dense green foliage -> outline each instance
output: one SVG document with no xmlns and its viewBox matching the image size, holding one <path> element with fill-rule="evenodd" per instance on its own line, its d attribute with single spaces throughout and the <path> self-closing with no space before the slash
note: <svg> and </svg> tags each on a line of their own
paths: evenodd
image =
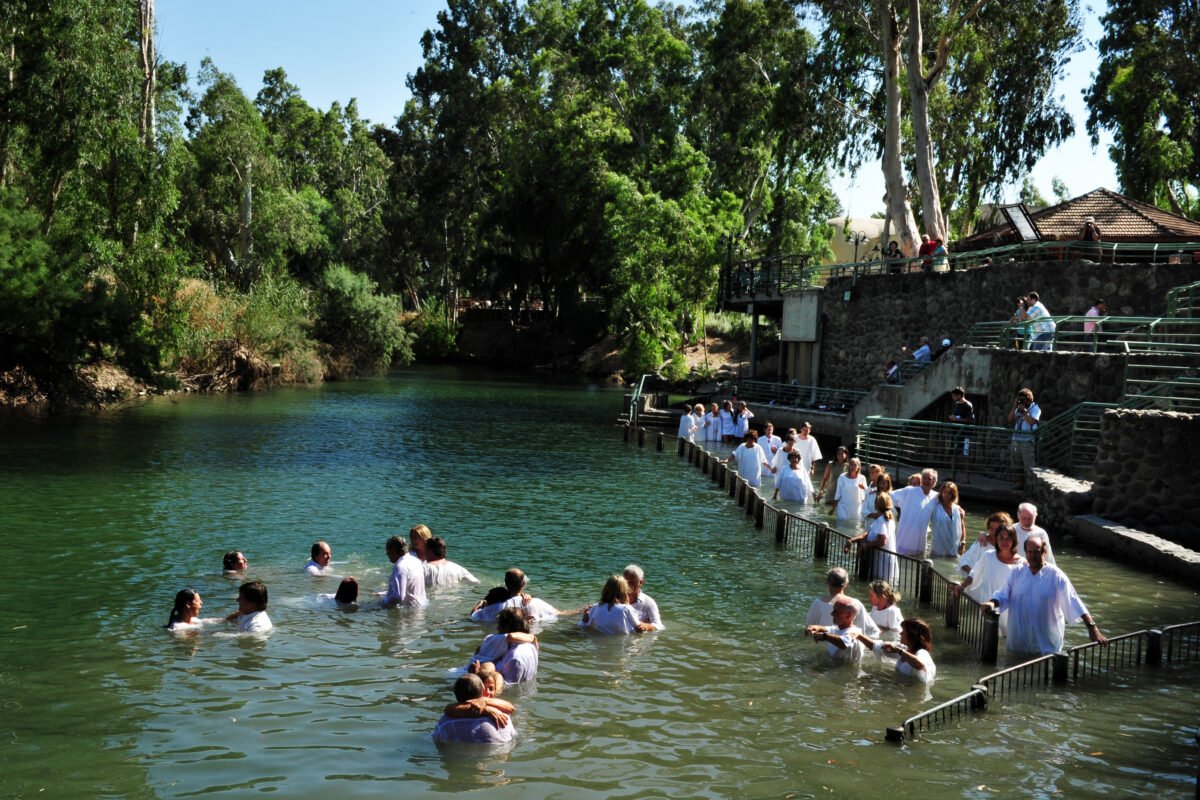
<svg viewBox="0 0 1200 800">
<path fill-rule="evenodd" d="M 873 157 L 878 147 L 877 53 L 857 17 L 869 18 L 872 4 L 723 0 L 676 6 L 639 0 L 450 0 L 422 41 L 424 64 L 407 78 L 412 97 L 390 128 L 363 121 L 353 100 L 321 111 L 309 105 L 281 68 L 269 70 L 254 97 L 207 59 L 190 82 L 183 66 L 154 60 L 154 30 L 138 0 L 46 4 L 15 0 L 0 11 L 0 372 L 21 364 L 41 379 L 55 382 L 86 361 L 110 359 L 144 376 L 208 370 L 233 348 L 249 349 L 286 376 L 306 381 L 378 369 L 416 357 L 454 356 L 463 300 L 483 301 L 514 314 L 539 307 L 576 343 L 614 335 L 632 370 L 653 371 L 697 338 L 726 252 L 824 254 L 837 204 L 827 185 L 827 170 Z M 1020 11 L 990 4 L 960 33 L 931 99 L 942 190 L 960 218 L 1070 130 L 1050 92 L 1064 55 L 1077 41 L 1076 0 L 1034 4 Z M 928 3 L 930 41 L 947 11 Z"/>
<path fill-rule="evenodd" d="M 1088 127 L 1095 144 L 1102 129 L 1112 132 L 1115 141 L 1110 150 L 1123 191 L 1132 197 L 1200 219 L 1200 57 L 1200 5 L 1193 1 L 1163 0 L 1110 0 L 1103 22 L 1105 34 L 1099 43 L 1101 62 L 1087 97 L 1090 113 Z"/>
</svg>

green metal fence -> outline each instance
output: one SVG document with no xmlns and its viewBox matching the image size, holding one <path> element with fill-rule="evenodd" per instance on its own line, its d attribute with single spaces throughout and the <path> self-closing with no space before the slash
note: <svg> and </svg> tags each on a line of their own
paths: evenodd
<svg viewBox="0 0 1200 800">
<path fill-rule="evenodd" d="M 861 390 L 844 389 L 783 383 L 760 380 L 742 380 L 737 383 L 737 394 L 739 399 L 761 404 L 771 404 L 790 408 L 811 409 L 836 413 L 848 413 L 868 392 Z"/>
<path fill-rule="evenodd" d="M 1200 318 L 1144 317 L 1061 315 L 1049 317 L 1057 325 L 1047 349 L 1070 352 L 1129 353 L 1177 354 L 1200 355 Z M 1017 322 L 992 321 L 975 323 L 960 340 L 961 344 L 979 347 L 1022 347 L 1036 350 L 1042 343 L 1032 344 L 1032 331 L 1040 319 Z"/>
<path fill-rule="evenodd" d="M 1168 316 L 1177 317 L 1200 317 L 1200 281 L 1175 288 L 1167 292 Z"/>
<path fill-rule="evenodd" d="M 1012 428 L 974 425 L 872 416 L 860 424 L 856 444 L 857 455 L 865 462 L 877 463 L 892 472 L 898 485 L 903 485 L 907 475 L 926 467 L 933 467 L 946 477 L 957 477 L 965 473 L 975 473 L 1006 482 L 1018 482 L 1023 478 L 1022 468 L 1011 464 Z"/>
</svg>

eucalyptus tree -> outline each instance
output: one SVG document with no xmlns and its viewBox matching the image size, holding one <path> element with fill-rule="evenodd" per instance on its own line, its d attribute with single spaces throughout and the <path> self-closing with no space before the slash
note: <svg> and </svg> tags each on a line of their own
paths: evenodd
<svg viewBox="0 0 1200 800">
<path fill-rule="evenodd" d="M 705 6 L 706 16 L 692 34 L 701 67 L 696 83 L 690 127 L 698 146 L 711 163 L 710 195 L 728 191 L 740 201 L 741 223 L 737 238 L 759 253 L 808 252 L 823 254 L 825 238 L 809 234 L 837 211 L 837 203 L 827 186 L 827 168 L 837 149 L 840 133 L 836 111 L 824 100 L 816 37 L 804 25 L 794 3 L 787 0 L 733 0 Z"/>
<path fill-rule="evenodd" d="M 1138 199 L 1171 208 L 1174 212 L 1200 218 L 1200 58 L 1200 4 L 1194 0 L 1110 0 L 1107 14 L 1103 17 L 1104 35 L 1099 43 L 1100 64 L 1086 97 L 1089 108 L 1088 129 L 1096 145 L 1101 131 L 1111 131 L 1115 143 L 1109 148 L 1123 191 Z"/>
<path fill-rule="evenodd" d="M 1054 90 L 1068 59 L 1080 46 L 1078 0 L 1018 0 L 1005 4 L 976 0 L 933 2 L 880 0 L 851 2 L 829 0 L 820 4 L 827 21 L 829 62 L 836 69 L 860 70 L 852 81 L 861 104 L 883 95 L 881 114 L 886 123 L 882 139 L 861 135 L 853 139 L 854 146 L 878 147 L 882 152 L 890 215 L 912 252 L 904 199 L 910 191 L 901 166 L 906 161 L 916 181 L 926 232 L 944 238 L 948 234 L 941 185 L 951 183 L 950 200 L 965 201 L 972 218 L 982 193 L 996 189 L 1027 171 L 1047 149 L 1070 135 L 1073 126 Z M 905 76 L 911 108 L 909 116 L 913 147 L 911 157 L 896 158 L 904 144 L 897 121 L 902 115 L 899 81 Z M 883 55 L 879 60 L 864 61 L 869 42 Z M 901 43 L 905 43 L 906 58 L 900 59 Z"/>
</svg>

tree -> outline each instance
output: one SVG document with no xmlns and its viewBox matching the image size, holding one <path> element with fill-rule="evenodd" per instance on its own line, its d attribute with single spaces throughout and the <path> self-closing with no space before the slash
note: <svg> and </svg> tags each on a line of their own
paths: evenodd
<svg viewBox="0 0 1200 800">
<path fill-rule="evenodd" d="M 1115 164 L 1122 191 L 1139 200 L 1170 208 L 1176 213 L 1200 217 L 1200 65 L 1195 54 L 1200 50 L 1200 6 L 1193 0 L 1111 0 L 1102 21 L 1105 33 L 1099 43 L 1100 64 L 1086 98 L 1090 112 L 1087 126 L 1095 146 L 1102 130 L 1110 131 L 1115 141 L 1108 151 Z"/>
</svg>

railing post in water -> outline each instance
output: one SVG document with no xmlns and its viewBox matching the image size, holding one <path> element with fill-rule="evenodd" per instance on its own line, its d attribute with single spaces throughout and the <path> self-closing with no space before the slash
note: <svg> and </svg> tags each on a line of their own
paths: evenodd
<svg viewBox="0 0 1200 800">
<path fill-rule="evenodd" d="M 873 554 L 863 546 L 863 542 L 859 542 L 855 544 L 855 551 L 857 567 L 857 579 L 863 581 L 869 581 L 871 578 L 871 568 L 873 559 Z"/>
<path fill-rule="evenodd" d="M 688 444 L 687 440 L 681 437 L 677 441 L 677 456 L 683 457 L 685 453 L 687 444 Z M 660 438 L 662 435 L 660 433 Z"/>
<path fill-rule="evenodd" d="M 755 526 L 758 530 L 764 528 L 764 520 L 766 503 L 763 498 L 759 497 L 755 504 L 755 512 L 754 516 Z"/>
<path fill-rule="evenodd" d="M 813 556 L 814 560 L 826 560 L 828 556 L 828 545 L 830 529 L 827 525 L 822 524 L 817 527 L 814 539 L 814 551 Z"/>
<path fill-rule="evenodd" d="M 905 736 L 905 729 L 903 725 L 898 726 L 891 726 L 886 729 L 885 736 L 886 741 L 896 743 L 903 743 Z"/>
<path fill-rule="evenodd" d="M 786 541 L 787 513 L 779 509 L 776 516 L 775 535 L 775 539 L 777 543 L 782 543 Z"/>
<path fill-rule="evenodd" d="M 971 703 L 971 711 L 982 711 L 986 710 L 988 699 L 988 695 L 987 686 L 980 684 L 972 685 L 972 689 L 976 690 L 976 694 L 972 696 Z"/>
<path fill-rule="evenodd" d="M 631 430 L 631 425 L 627 422 L 623 427 L 623 442 L 630 442 Z"/>
<path fill-rule="evenodd" d="M 1070 655 L 1066 653 L 1054 653 L 1052 660 L 1052 682 L 1055 684 L 1066 684 L 1068 676 L 1068 670 L 1070 659 Z"/>
<path fill-rule="evenodd" d="M 722 490 L 724 490 L 726 486 L 727 476 L 729 471 L 726 465 L 721 464 L 718 462 L 714 467 L 714 479 Z"/>
<path fill-rule="evenodd" d="M 656 439 L 656 450 L 660 452 L 664 450 L 665 444 L 665 434 L 662 432 L 658 432 Z"/>
<path fill-rule="evenodd" d="M 740 478 L 737 482 L 737 494 L 736 501 L 738 506 L 744 507 L 747 503 L 747 493 L 749 489 L 748 485 L 745 480 Z"/>
<path fill-rule="evenodd" d="M 932 597 L 934 566 L 933 561 L 926 559 L 921 562 L 920 582 L 918 595 L 920 603 L 928 605 L 932 602 Z"/>
<path fill-rule="evenodd" d="M 747 484 L 746 488 L 745 511 L 747 515 L 753 517 L 755 514 L 755 508 L 760 499 L 758 494 L 755 488 Z"/>
<path fill-rule="evenodd" d="M 729 469 L 728 486 L 729 496 L 736 499 L 738 495 L 738 486 L 741 479 L 732 469 Z"/>
<path fill-rule="evenodd" d="M 1161 630 L 1155 629 L 1148 630 L 1148 639 L 1146 657 L 1146 661 L 1147 665 L 1156 666 L 1160 665 L 1162 661 L 1162 644 L 1163 634 Z"/>
<path fill-rule="evenodd" d="M 952 592 L 948 595 L 945 613 L 945 624 L 948 629 L 959 629 L 960 606 L 961 602 L 961 595 L 956 597 Z"/>
<path fill-rule="evenodd" d="M 642 427 L 638 427 L 638 447 L 644 447 L 645 445 L 646 429 Z"/>
<path fill-rule="evenodd" d="M 700 467 L 703 475 L 712 475 L 711 470 L 714 457 L 709 454 L 705 453 L 702 459 Z"/>
<path fill-rule="evenodd" d="M 983 617 L 982 624 L 981 649 L 981 661 L 986 664 L 995 665 L 998 661 L 999 625 L 999 615 L 991 605 L 983 605 L 982 610 Z"/>
</svg>

